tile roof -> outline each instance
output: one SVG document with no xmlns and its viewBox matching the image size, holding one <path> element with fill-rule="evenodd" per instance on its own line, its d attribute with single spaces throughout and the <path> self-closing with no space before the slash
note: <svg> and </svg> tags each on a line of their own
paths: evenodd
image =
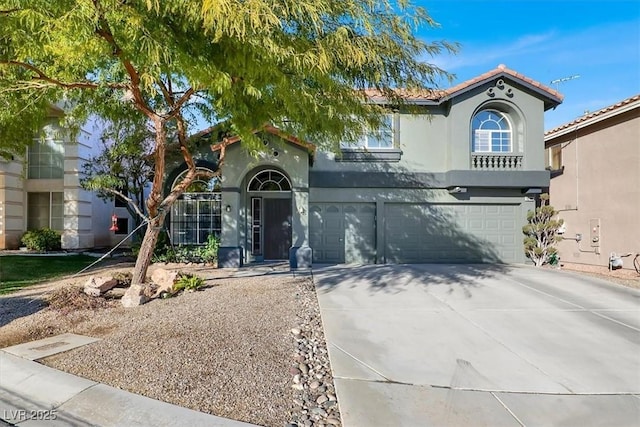
<svg viewBox="0 0 640 427">
<path fill-rule="evenodd" d="M 306 149 L 312 155 L 315 153 L 316 147 L 312 144 L 287 133 L 272 125 L 266 125 L 261 128 L 254 130 L 253 134 L 262 131 L 275 135 L 294 144 Z M 225 139 L 224 144 L 226 146 L 239 142 L 241 139 L 239 135 L 235 135 Z M 212 131 L 215 127 L 215 126 L 198 133 L 197 136 L 201 137 Z M 220 141 L 215 141 L 211 147 L 213 151 L 218 151 L 222 147 L 217 143 Z"/>
<path fill-rule="evenodd" d="M 558 104 L 563 101 L 563 95 L 557 91 L 534 80 L 522 74 L 508 68 L 504 64 L 500 64 L 494 69 L 484 73 L 476 77 L 444 90 L 429 90 L 413 92 L 403 89 L 397 91 L 396 93 L 404 98 L 408 101 L 423 100 L 428 101 L 441 102 L 484 82 L 498 76 L 505 75 L 521 81 L 527 84 L 544 95 L 550 98 Z M 376 90 L 366 90 L 365 94 L 373 100 L 382 100 L 384 97 L 382 93 Z"/>
<path fill-rule="evenodd" d="M 639 94 L 594 112 L 586 114 L 570 122 L 561 125 L 555 128 L 545 132 L 545 136 L 561 131 L 564 129 L 570 128 L 580 124 L 600 117 L 608 113 L 614 113 L 635 102 L 638 102 L 638 106 L 640 106 L 640 94 Z"/>
</svg>

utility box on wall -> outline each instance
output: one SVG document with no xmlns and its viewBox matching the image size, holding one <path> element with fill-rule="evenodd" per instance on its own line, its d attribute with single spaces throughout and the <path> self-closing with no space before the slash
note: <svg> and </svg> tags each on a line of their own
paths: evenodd
<svg viewBox="0 0 640 427">
<path fill-rule="evenodd" d="M 600 235 L 600 219 L 591 219 L 590 222 L 590 237 L 591 247 L 599 247 L 601 238 Z"/>
</svg>

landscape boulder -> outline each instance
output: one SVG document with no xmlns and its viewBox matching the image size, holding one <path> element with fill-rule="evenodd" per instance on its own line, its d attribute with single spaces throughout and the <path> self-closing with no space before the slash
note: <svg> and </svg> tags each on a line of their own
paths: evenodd
<svg viewBox="0 0 640 427">
<path fill-rule="evenodd" d="M 153 296 L 154 298 L 162 295 L 162 293 L 172 293 L 174 285 L 178 279 L 178 271 L 169 271 L 162 268 L 157 268 L 152 272 L 151 276 L 151 280 L 153 284 L 157 286 L 157 287 Z"/>
<path fill-rule="evenodd" d="M 126 308 L 135 307 L 143 304 L 149 300 L 148 296 L 145 293 L 145 287 L 141 285 L 131 285 L 127 290 L 121 300 L 122 305 Z"/>
<path fill-rule="evenodd" d="M 115 287 L 118 283 L 117 279 L 109 276 L 105 277 L 101 277 L 91 276 L 85 284 L 84 287 L 84 293 L 90 296 L 96 297 L 101 295 L 111 289 Z"/>
</svg>

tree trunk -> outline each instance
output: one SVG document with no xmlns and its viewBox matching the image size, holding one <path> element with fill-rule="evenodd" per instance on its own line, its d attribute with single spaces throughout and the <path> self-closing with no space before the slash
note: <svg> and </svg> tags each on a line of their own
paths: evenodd
<svg viewBox="0 0 640 427">
<path fill-rule="evenodd" d="M 163 212 L 151 220 L 147 226 L 134 269 L 132 279 L 132 285 L 143 285 L 145 281 L 148 268 L 151 262 L 153 254 L 166 214 Z"/>
</svg>

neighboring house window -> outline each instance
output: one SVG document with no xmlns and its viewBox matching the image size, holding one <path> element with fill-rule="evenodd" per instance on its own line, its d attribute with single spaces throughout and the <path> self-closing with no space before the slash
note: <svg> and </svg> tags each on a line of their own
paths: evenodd
<svg viewBox="0 0 640 427">
<path fill-rule="evenodd" d="M 172 240 L 173 244 L 194 245 L 201 245 L 206 244 L 209 235 L 219 236 L 221 229 L 221 191 L 220 180 L 216 177 L 208 179 L 199 179 L 193 182 L 173 205 L 171 209 L 171 218 L 170 223 Z M 179 183 L 187 172 L 186 170 L 174 180 L 173 188 Z"/>
<path fill-rule="evenodd" d="M 121 197 L 117 195 L 115 197 L 115 207 L 126 207 L 128 206 L 128 202 Z M 121 189 L 120 192 L 124 195 L 128 197 L 128 191 L 125 189 Z"/>
<path fill-rule="evenodd" d="M 60 179 L 64 177 L 64 145 L 62 141 L 47 137 L 49 138 L 42 140 L 37 139 L 28 149 L 28 156 L 27 163 L 28 167 L 27 176 L 30 179 Z"/>
<path fill-rule="evenodd" d="M 352 143 L 343 143 L 341 148 L 352 149 L 356 148 L 369 149 L 394 149 L 394 137 L 393 115 L 386 115 L 382 120 L 381 128 L 370 131 L 359 140 Z"/>
<path fill-rule="evenodd" d="M 32 230 L 44 228 L 50 228 L 59 231 L 64 230 L 64 198 L 62 192 L 34 192 L 27 195 L 27 229 Z"/>
<path fill-rule="evenodd" d="M 117 224 L 118 230 L 114 232 L 117 235 L 125 235 L 129 233 L 129 218 L 124 217 L 120 218 L 120 216 L 117 220 Z"/>
<path fill-rule="evenodd" d="M 563 164 L 562 163 L 562 147 L 560 143 L 556 145 L 552 146 L 547 149 L 547 162 L 546 167 L 551 170 L 558 170 L 562 169 Z"/>
<path fill-rule="evenodd" d="M 507 153 L 512 152 L 512 137 L 511 126 L 507 117 L 503 113 L 493 110 L 482 110 L 474 116 L 472 123 L 473 152 L 478 153 Z"/>
</svg>

